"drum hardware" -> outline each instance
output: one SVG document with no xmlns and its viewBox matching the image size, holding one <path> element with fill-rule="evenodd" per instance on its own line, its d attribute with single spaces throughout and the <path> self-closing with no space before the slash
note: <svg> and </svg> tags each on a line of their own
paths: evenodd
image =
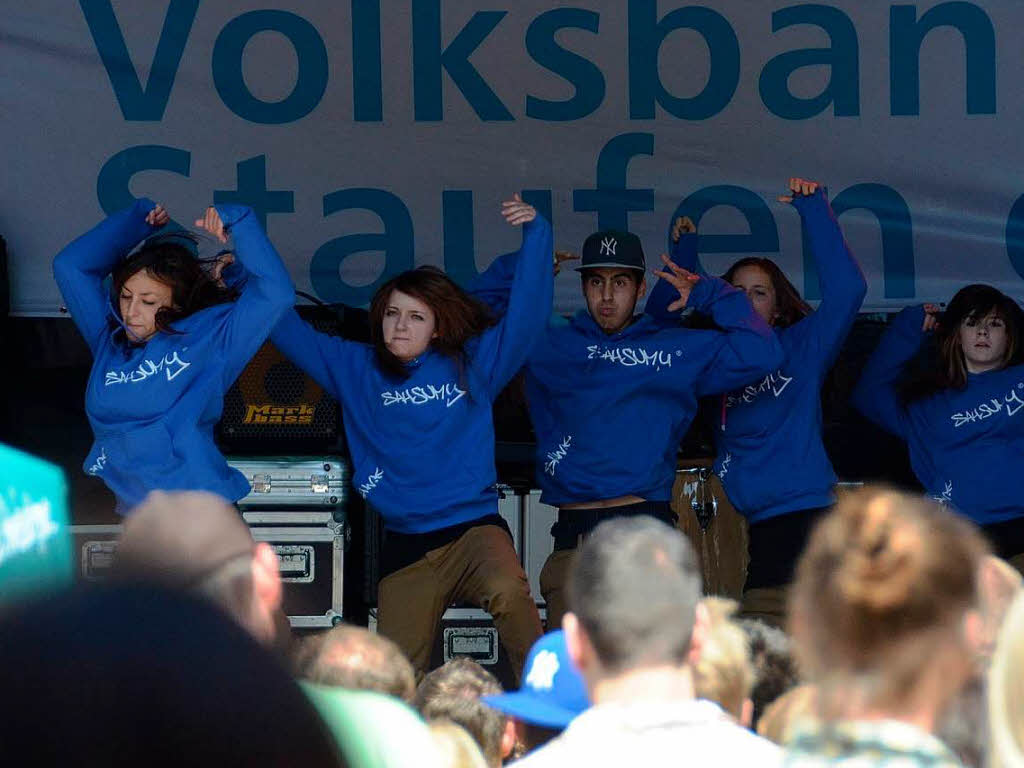
<svg viewBox="0 0 1024 768">
<path fill-rule="evenodd" d="M 708 483 L 711 473 L 711 469 L 707 467 L 702 467 L 697 470 L 697 484 L 690 503 L 700 526 L 702 532 L 706 532 L 717 511 L 718 502 L 711 493 Z"/>
</svg>

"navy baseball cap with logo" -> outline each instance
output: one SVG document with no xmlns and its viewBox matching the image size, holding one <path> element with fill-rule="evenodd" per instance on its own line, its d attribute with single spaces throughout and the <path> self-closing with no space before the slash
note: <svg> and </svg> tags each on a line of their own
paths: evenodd
<svg viewBox="0 0 1024 768">
<path fill-rule="evenodd" d="M 639 238 L 634 234 L 619 230 L 603 230 L 592 234 L 585 240 L 582 248 L 580 265 L 575 270 L 580 271 L 593 268 L 612 268 L 619 267 L 638 270 L 644 273 L 646 269 L 644 253 Z"/>
<path fill-rule="evenodd" d="M 583 678 L 570 661 L 563 631 L 558 629 L 543 636 L 535 642 L 528 656 L 520 690 L 515 692 L 484 696 L 480 699 L 487 705 L 505 714 L 531 724 L 553 729 L 563 729 L 579 714 L 590 706 Z"/>
</svg>

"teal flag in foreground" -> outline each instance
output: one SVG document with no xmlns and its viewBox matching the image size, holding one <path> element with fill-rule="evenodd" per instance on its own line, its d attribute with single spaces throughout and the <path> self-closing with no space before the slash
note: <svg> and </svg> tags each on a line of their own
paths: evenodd
<svg viewBox="0 0 1024 768">
<path fill-rule="evenodd" d="M 66 483 L 63 473 L 58 467 L 30 455 L 0 444 L 0 603 L 45 590 L 58 588 L 69 583 L 72 575 L 72 557 Z"/>
</svg>

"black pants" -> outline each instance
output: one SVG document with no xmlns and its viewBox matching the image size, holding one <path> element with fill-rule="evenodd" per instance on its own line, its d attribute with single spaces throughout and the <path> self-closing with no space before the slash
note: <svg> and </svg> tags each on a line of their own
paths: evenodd
<svg viewBox="0 0 1024 768">
<path fill-rule="evenodd" d="M 749 525 L 749 562 L 744 590 L 759 588 L 775 588 L 787 585 L 792 581 L 796 562 L 804 550 L 812 528 L 819 518 L 831 508 L 821 507 L 794 511 Z"/>
<path fill-rule="evenodd" d="M 579 509 L 580 508 L 559 509 L 557 522 L 552 526 L 551 532 L 554 539 L 554 551 L 576 549 L 581 537 L 585 537 L 599 524 L 605 520 L 614 518 L 647 515 L 661 520 L 672 526 L 676 526 L 677 516 L 672 510 L 669 501 L 642 501 L 636 503 L 612 507 Z"/>
</svg>

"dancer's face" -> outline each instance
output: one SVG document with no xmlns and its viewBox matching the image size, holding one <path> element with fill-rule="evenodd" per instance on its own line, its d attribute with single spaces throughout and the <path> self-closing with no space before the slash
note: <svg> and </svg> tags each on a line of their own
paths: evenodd
<svg viewBox="0 0 1024 768">
<path fill-rule="evenodd" d="M 981 373 L 1002 368 L 1008 341 L 1005 321 L 995 313 L 990 313 L 982 318 L 972 315 L 967 316 L 962 322 L 959 331 L 959 337 L 967 369 L 971 373 Z"/>
<path fill-rule="evenodd" d="M 131 340 L 143 342 L 148 340 L 157 332 L 156 315 L 160 309 L 173 306 L 171 287 L 155 279 L 145 270 L 140 270 L 126 280 L 119 295 L 119 307 L 122 320 L 130 332 Z"/>
<path fill-rule="evenodd" d="M 645 280 L 637 270 L 614 267 L 600 267 L 586 270 L 582 276 L 583 291 L 589 312 L 599 327 L 607 334 L 613 334 L 622 330 L 632 319 L 637 301 L 644 295 L 646 288 Z"/>
<path fill-rule="evenodd" d="M 770 276 L 767 271 L 756 265 L 747 265 L 734 270 L 732 281 L 733 286 L 745 292 L 751 304 L 758 315 L 770 325 L 774 324 L 778 315 L 777 296 Z"/>
<path fill-rule="evenodd" d="M 397 358 L 404 363 L 412 360 L 426 351 L 432 339 L 437 337 L 436 328 L 436 315 L 429 305 L 423 301 L 397 290 L 393 290 L 389 298 L 383 314 L 383 337 L 386 348 Z"/>
</svg>

